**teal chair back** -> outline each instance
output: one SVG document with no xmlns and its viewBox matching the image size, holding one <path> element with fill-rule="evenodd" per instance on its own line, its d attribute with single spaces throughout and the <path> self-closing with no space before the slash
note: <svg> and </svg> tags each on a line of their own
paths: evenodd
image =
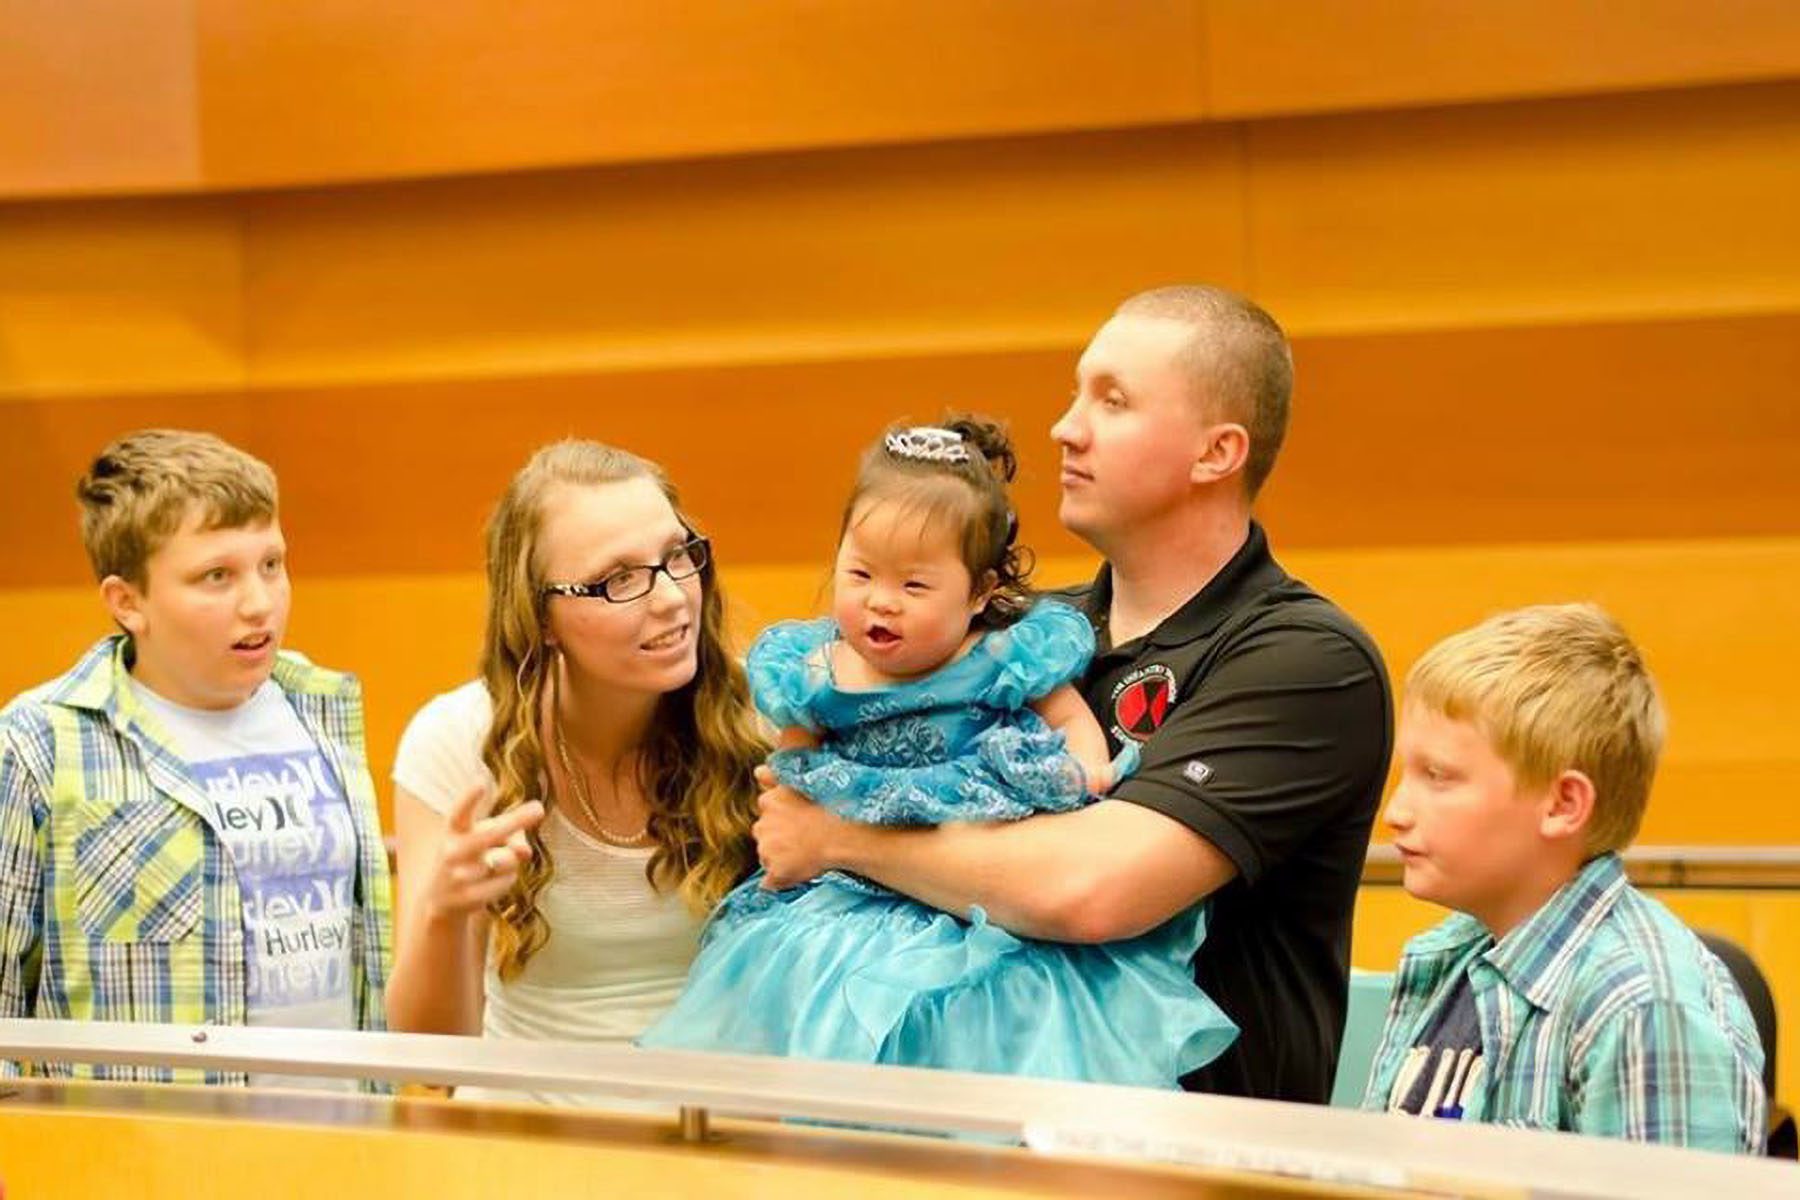
<svg viewBox="0 0 1800 1200">
<path fill-rule="evenodd" d="M 1334 1106 L 1354 1108 L 1360 1106 L 1384 1022 L 1393 983 L 1392 972 L 1374 972 L 1352 969 L 1348 1008 L 1339 1060 L 1330 1103 Z"/>
</svg>

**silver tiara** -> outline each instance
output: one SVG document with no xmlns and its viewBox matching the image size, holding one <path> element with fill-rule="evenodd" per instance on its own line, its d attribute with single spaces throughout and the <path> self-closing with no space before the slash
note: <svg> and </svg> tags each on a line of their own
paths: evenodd
<svg viewBox="0 0 1800 1200">
<path fill-rule="evenodd" d="M 961 433 L 946 428 L 927 426 L 916 426 L 885 435 L 885 447 L 889 453 L 900 458 L 936 462 L 959 463 L 970 461 L 970 455 Z"/>
</svg>

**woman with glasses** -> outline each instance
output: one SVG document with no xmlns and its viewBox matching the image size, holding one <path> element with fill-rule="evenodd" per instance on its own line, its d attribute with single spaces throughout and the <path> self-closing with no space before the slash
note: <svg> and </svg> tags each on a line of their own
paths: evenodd
<svg viewBox="0 0 1800 1200">
<path fill-rule="evenodd" d="M 489 524 L 487 558 L 489 602 L 480 678 L 428 702 L 401 739 L 394 772 L 398 850 L 397 959 L 386 997 L 393 1029 L 506 1037 L 630 1041 L 672 1003 L 683 985 L 705 913 L 753 867 L 754 769 L 768 751 L 755 726 L 743 671 L 725 646 L 725 599 L 714 575 L 708 543 L 679 512 L 674 488 L 655 464 L 595 442 L 567 441 L 541 448 L 514 479 Z M 538 1096 L 561 1103 L 593 1103 L 592 1097 Z"/>
</svg>

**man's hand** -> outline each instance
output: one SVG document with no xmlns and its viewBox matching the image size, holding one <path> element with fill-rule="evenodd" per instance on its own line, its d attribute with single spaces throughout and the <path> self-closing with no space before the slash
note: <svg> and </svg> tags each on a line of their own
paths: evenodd
<svg viewBox="0 0 1800 1200">
<path fill-rule="evenodd" d="M 763 789 L 758 798 L 759 816 L 751 828 L 765 874 L 760 886 L 769 890 L 780 890 L 808 882 L 836 865 L 828 859 L 828 847 L 843 820 L 800 794 L 778 783 L 769 767 L 757 767 L 756 780 Z"/>
</svg>

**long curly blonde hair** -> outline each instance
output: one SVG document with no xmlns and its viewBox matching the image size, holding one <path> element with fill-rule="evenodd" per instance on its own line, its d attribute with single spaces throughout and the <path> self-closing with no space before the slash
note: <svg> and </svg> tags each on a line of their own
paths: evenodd
<svg viewBox="0 0 1800 1200">
<path fill-rule="evenodd" d="M 639 757 L 640 782 L 649 811 L 648 833 L 654 849 L 645 871 L 653 888 L 676 890 L 697 914 L 708 910 L 753 868 L 754 770 L 769 750 L 754 721 L 744 671 L 726 644 L 726 601 L 710 560 L 700 574 L 703 595 L 696 677 L 661 699 Z M 687 528 L 699 532 L 681 511 L 676 491 L 659 466 L 625 451 L 591 441 L 565 440 L 541 448 L 514 478 L 489 521 L 487 539 L 488 611 L 480 671 L 494 711 L 481 756 L 497 786 L 496 813 L 538 797 L 550 804 L 542 723 L 547 691 L 555 685 L 555 659 L 545 640 L 544 571 L 540 543 L 546 495 L 557 485 L 596 485 L 646 477 L 656 483 Z M 554 864 L 537 828 L 527 834 L 534 852 L 511 891 L 493 904 L 492 950 L 501 978 L 513 978 L 552 935 L 537 899 L 554 874 Z"/>
</svg>

